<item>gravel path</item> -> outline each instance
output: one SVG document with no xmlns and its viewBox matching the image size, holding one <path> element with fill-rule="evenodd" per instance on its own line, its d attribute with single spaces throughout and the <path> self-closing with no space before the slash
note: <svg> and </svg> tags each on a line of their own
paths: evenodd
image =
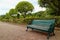
<svg viewBox="0 0 60 40">
<path fill-rule="evenodd" d="M 30 30 L 26 32 L 25 29 L 26 31 L 26 26 L 22 25 L 16 25 L 7 23 L 1 22 L 0 23 L 0 40 L 46 40 L 47 35 L 43 33 L 35 31 Z M 57 35 L 50 37 L 50 40 L 60 40 L 60 31 L 55 31 L 55 34 Z"/>
</svg>

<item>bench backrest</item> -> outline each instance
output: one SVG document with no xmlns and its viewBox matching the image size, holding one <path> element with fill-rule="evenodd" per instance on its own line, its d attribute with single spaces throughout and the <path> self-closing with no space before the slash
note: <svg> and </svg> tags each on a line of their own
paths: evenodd
<svg viewBox="0 0 60 40">
<path fill-rule="evenodd" d="M 50 25 L 51 23 L 54 24 L 55 22 L 55 20 L 34 20 L 33 19 L 32 24 L 37 25 Z"/>
</svg>

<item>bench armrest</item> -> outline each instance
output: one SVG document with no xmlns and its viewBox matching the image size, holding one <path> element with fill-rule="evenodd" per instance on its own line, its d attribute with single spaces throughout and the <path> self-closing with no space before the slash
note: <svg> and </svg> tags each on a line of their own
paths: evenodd
<svg viewBox="0 0 60 40">
<path fill-rule="evenodd" d="M 31 25 L 33 20 L 30 20 L 28 23 L 28 25 Z"/>
<path fill-rule="evenodd" d="M 55 27 L 55 25 L 53 23 L 50 25 L 49 32 L 53 32 Z"/>
</svg>

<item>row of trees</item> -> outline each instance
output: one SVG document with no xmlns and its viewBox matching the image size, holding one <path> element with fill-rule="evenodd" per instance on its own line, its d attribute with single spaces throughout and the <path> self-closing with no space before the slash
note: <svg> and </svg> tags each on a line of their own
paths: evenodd
<svg viewBox="0 0 60 40">
<path fill-rule="evenodd" d="M 6 15 L 9 14 L 11 16 L 17 16 L 19 18 L 20 14 L 22 15 L 23 15 L 24 19 L 26 17 L 26 13 L 30 11 L 31 13 L 33 11 L 34 7 L 32 4 L 26 1 L 21 1 L 23 2 L 19 2 L 16 6 L 15 9 L 10 9 L 9 13 L 6 13 Z M 47 9 L 46 12 L 47 13 L 50 15 L 60 16 L 58 15 L 60 15 L 59 11 L 60 9 L 59 5 L 60 1 L 58 0 L 38 0 L 38 4 L 42 7 L 45 7 Z M 21 13 L 19 14 L 17 13 Z"/>
<path fill-rule="evenodd" d="M 25 17 L 26 19 L 26 15 L 28 18 L 30 16 L 32 11 L 33 11 L 34 7 L 31 3 L 26 1 L 21 1 L 23 2 L 19 2 L 16 6 L 15 9 L 10 9 L 8 13 L 5 14 L 7 15 L 4 15 L 0 16 L 0 20 L 10 22 L 16 22 L 23 21 Z M 30 14 L 27 14 L 28 13 Z"/>
<path fill-rule="evenodd" d="M 21 1 L 23 2 L 19 2 L 16 6 L 15 9 L 10 9 L 9 13 L 6 13 L 6 15 L 9 14 L 11 16 L 17 16 L 18 19 L 21 13 L 22 16 L 23 14 L 24 19 L 25 17 L 27 12 L 30 12 L 28 11 L 32 12 L 34 8 L 34 6 L 30 3 L 26 1 Z"/>
<path fill-rule="evenodd" d="M 36 17 L 36 18 L 45 18 L 45 19 L 50 17 L 52 17 L 52 18 L 56 16 L 60 16 L 60 13 L 59 13 L 60 12 L 60 5 L 59 5 L 60 2 L 59 0 L 38 0 L 38 3 L 40 5 L 40 7 L 45 7 L 46 8 L 46 11 L 40 11 L 35 13 L 31 13 L 34 10 L 34 6 L 30 3 L 26 1 L 22 1 L 22 2 L 20 2 L 16 5 L 15 9 L 10 9 L 10 11 L 8 13 L 6 13 L 6 15 L 1 16 L 1 17 L 9 20 L 13 19 L 14 22 L 16 19 L 20 19 L 18 22 L 26 18 L 29 18 L 30 21 L 30 18 L 33 19 Z M 60 21 L 58 21 L 60 25 Z M 23 18 L 23 19 L 20 19 L 20 18 Z M 29 21 L 26 19 L 27 21 Z M 45 18 L 45 17 L 47 17 Z M 29 13 L 30 12 L 30 13 Z M 30 18 L 29 18 L 30 17 Z M 1 18 L 0 18 L 1 19 Z M 60 20 L 60 19 L 59 19 Z"/>
</svg>

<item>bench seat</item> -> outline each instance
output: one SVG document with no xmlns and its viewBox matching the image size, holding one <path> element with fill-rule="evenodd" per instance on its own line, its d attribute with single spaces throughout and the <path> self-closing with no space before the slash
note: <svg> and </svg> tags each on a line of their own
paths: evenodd
<svg viewBox="0 0 60 40">
<path fill-rule="evenodd" d="M 48 26 L 44 26 L 40 25 L 42 26 L 38 25 L 28 25 L 28 29 L 29 28 L 40 30 L 45 31 L 47 32 L 49 29 L 49 27 Z"/>
</svg>

